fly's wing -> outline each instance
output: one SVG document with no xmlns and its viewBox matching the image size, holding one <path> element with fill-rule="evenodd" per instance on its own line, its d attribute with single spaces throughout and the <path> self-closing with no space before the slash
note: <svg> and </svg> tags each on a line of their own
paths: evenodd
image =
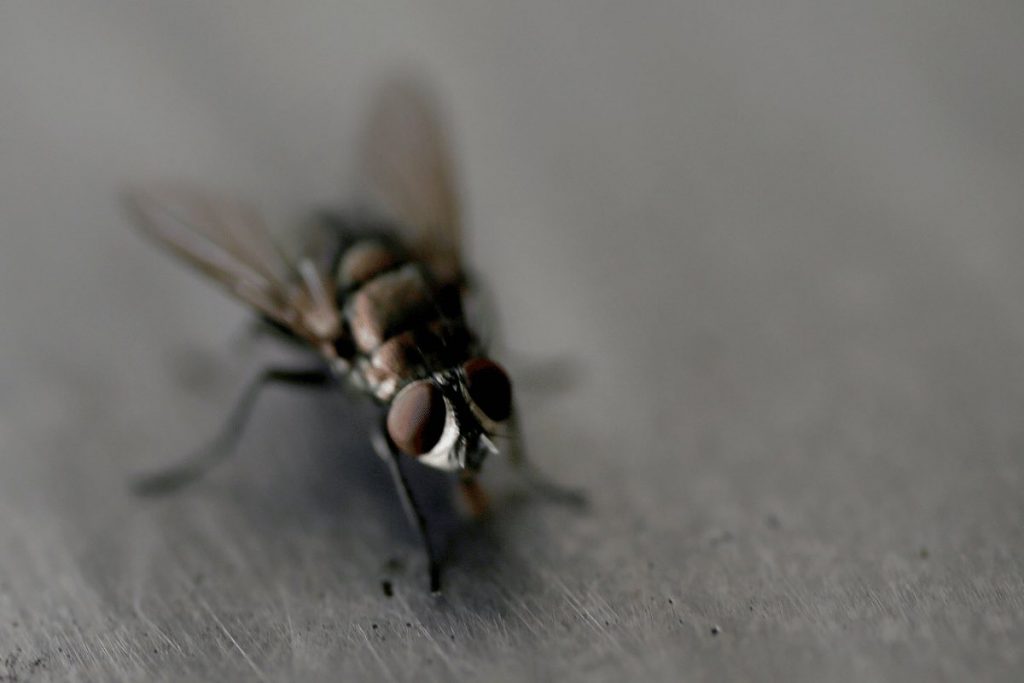
<svg viewBox="0 0 1024 683">
<path fill-rule="evenodd" d="M 363 148 L 363 172 L 371 199 L 395 220 L 414 231 L 409 246 L 418 257 L 431 266 L 441 280 L 457 280 L 462 274 L 460 251 L 461 230 L 453 167 L 440 117 L 431 99 L 421 86 L 410 82 L 393 83 L 382 91 L 373 110 Z"/>
<path fill-rule="evenodd" d="M 126 197 L 128 207 L 143 233 L 224 288 L 235 297 L 307 341 L 329 357 L 334 355 L 334 341 L 342 332 L 341 318 L 333 296 L 334 288 L 332 277 L 308 259 L 292 264 L 275 245 L 259 215 L 248 206 L 232 200 L 178 187 L 155 187 L 130 191 Z"/>
</svg>

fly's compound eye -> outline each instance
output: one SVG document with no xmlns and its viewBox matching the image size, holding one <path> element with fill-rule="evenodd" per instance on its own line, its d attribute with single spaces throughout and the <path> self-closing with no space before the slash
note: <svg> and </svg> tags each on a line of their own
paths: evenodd
<svg viewBox="0 0 1024 683">
<path fill-rule="evenodd" d="M 463 367 L 466 377 L 467 390 L 472 401 L 486 417 L 495 422 L 502 422 L 510 417 L 512 409 L 512 391 L 510 379 L 502 367 L 490 360 L 482 358 L 476 358 L 467 362 Z"/>
<path fill-rule="evenodd" d="M 417 456 L 430 452 L 440 439 L 446 422 L 446 407 L 441 391 L 429 381 L 421 380 L 412 383 L 401 390 L 393 400 L 386 421 L 387 430 L 392 440 L 400 450 L 410 455 Z"/>
</svg>

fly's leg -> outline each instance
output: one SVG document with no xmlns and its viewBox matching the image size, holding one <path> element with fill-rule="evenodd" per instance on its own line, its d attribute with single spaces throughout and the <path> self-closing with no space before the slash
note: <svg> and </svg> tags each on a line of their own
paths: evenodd
<svg viewBox="0 0 1024 683">
<path fill-rule="evenodd" d="M 435 593 L 440 592 L 440 564 L 435 554 L 430 538 L 428 522 L 419 505 L 405 475 L 400 466 L 402 455 L 387 433 L 386 427 L 382 426 L 373 436 L 373 444 L 377 453 L 387 464 L 397 491 L 410 524 L 419 532 L 427 558 L 430 590 Z"/>
<path fill-rule="evenodd" d="M 133 483 L 132 488 L 137 494 L 147 496 L 168 494 L 202 478 L 206 473 L 232 453 L 247 420 L 263 388 L 270 384 L 282 384 L 300 387 L 326 387 L 333 383 L 334 377 L 327 368 L 303 370 L 267 368 L 251 381 L 238 400 L 217 436 L 182 462 L 165 470 L 142 477 Z"/>
<path fill-rule="evenodd" d="M 581 491 L 565 487 L 549 479 L 538 470 L 526 454 L 518 413 L 514 410 L 510 420 L 510 438 L 507 450 L 509 462 L 532 489 L 551 501 L 578 507 L 586 505 L 586 497 Z"/>
</svg>

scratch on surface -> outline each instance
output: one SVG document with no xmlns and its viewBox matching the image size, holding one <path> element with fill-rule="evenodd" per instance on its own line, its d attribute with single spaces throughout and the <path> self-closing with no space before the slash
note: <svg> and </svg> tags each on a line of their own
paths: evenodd
<svg viewBox="0 0 1024 683">
<path fill-rule="evenodd" d="M 200 598 L 200 603 L 206 610 L 222 631 L 240 653 L 259 678 L 264 681 L 268 680 L 265 675 L 241 646 L 222 622 L 217 616 L 206 600 Z"/>
<path fill-rule="evenodd" d="M 613 642 L 618 642 L 612 638 L 602 623 L 591 612 L 573 592 L 561 578 L 557 576 L 551 576 L 552 580 L 560 587 L 564 594 L 566 600 L 575 612 L 583 619 L 591 624 L 593 629 L 599 633 L 607 637 Z"/>
<path fill-rule="evenodd" d="M 147 626 L 169 645 L 183 655 L 185 654 L 184 649 L 145 613 L 141 605 L 142 599 L 141 594 L 142 590 L 141 581 L 133 598 L 133 610 L 136 616 L 141 622 Z"/>
<path fill-rule="evenodd" d="M 377 661 L 389 680 L 395 680 L 394 676 L 383 659 L 377 651 L 365 630 L 360 625 L 357 628 L 367 645 L 368 650 L 373 657 Z"/>
<path fill-rule="evenodd" d="M 418 632 L 430 643 L 437 655 L 441 664 L 450 672 L 453 670 L 452 663 L 448 652 L 443 649 L 438 641 L 420 620 L 416 620 L 415 627 Z M 400 598 L 400 602 L 407 613 L 414 611 L 408 600 L 404 596 Z"/>
<path fill-rule="evenodd" d="M 146 592 L 146 584 L 148 580 L 151 561 L 153 557 L 154 541 L 155 533 L 137 533 L 133 536 L 139 539 L 138 550 L 134 560 L 132 573 L 136 577 L 132 594 L 132 608 L 137 618 L 159 636 L 163 641 L 183 655 L 186 651 L 168 633 L 149 617 L 142 607 L 143 596 Z"/>
<path fill-rule="evenodd" d="M 68 619 L 74 631 L 74 636 L 77 642 L 72 645 L 71 638 L 71 634 L 69 634 L 69 649 L 74 656 L 78 658 L 79 662 L 84 665 L 90 660 L 95 665 L 100 665 L 101 663 L 99 659 L 93 651 L 79 621 L 69 612 Z"/>
<path fill-rule="evenodd" d="M 516 614 L 522 624 L 532 633 L 537 637 L 541 637 L 541 633 L 537 625 L 541 623 L 541 621 L 537 614 L 531 609 L 525 600 L 518 598 L 510 602 L 510 607 Z"/>
<path fill-rule="evenodd" d="M 284 585 L 279 585 L 278 589 L 281 599 L 282 607 L 285 617 L 288 636 L 289 650 L 294 664 L 295 659 L 297 636 L 295 629 L 294 624 L 289 606 L 287 594 Z"/>
</svg>

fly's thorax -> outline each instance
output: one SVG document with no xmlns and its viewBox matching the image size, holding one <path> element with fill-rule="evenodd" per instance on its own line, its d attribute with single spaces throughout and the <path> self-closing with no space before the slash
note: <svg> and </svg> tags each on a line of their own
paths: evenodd
<svg viewBox="0 0 1024 683">
<path fill-rule="evenodd" d="M 389 401 L 400 388 L 412 381 L 430 376 L 439 371 L 459 365 L 467 360 L 472 354 L 474 340 L 462 322 L 439 319 L 392 336 L 371 353 L 361 356 L 357 362 L 356 368 L 360 372 L 367 387 L 379 400 Z"/>
</svg>

